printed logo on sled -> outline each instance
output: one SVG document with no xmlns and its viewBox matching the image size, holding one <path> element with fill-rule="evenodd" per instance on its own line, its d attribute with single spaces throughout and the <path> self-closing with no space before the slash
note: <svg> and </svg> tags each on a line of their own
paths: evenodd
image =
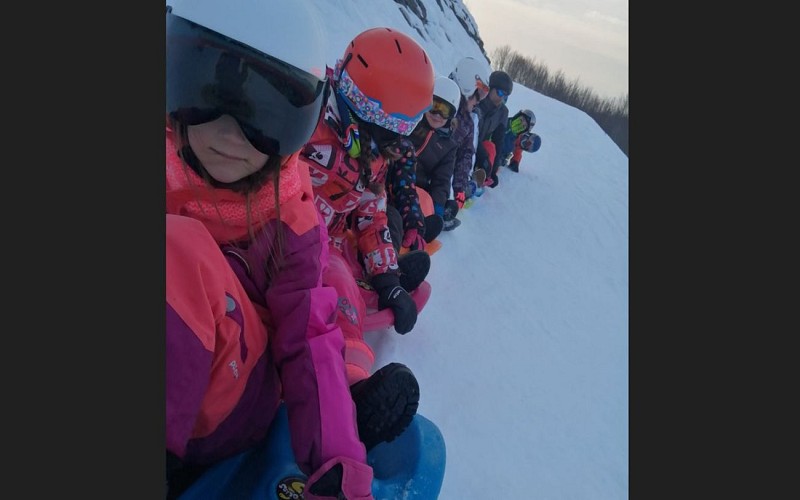
<svg viewBox="0 0 800 500">
<path fill-rule="evenodd" d="M 276 498 L 282 500 L 302 500 L 305 483 L 303 478 L 293 476 L 289 476 L 280 480 L 276 488 Z"/>
</svg>

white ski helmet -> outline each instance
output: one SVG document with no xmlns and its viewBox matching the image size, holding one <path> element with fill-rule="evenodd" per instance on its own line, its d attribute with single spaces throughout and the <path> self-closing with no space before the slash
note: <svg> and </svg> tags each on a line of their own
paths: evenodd
<svg viewBox="0 0 800 500">
<path fill-rule="evenodd" d="M 459 106 L 461 93 L 458 85 L 452 79 L 442 76 L 437 76 L 434 82 L 433 96 L 437 97 L 447 102 L 453 106 L 453 111 L 450 115 L 454 115 Z"/>
<path fill-rule="evenodd" d="M 326 91 L 326 45 L 323 26 L 311 1 L 273 2 L 266 0 L 168 0 L 166 18 L 166 112 L 187 125 L 208 122 L 226 113 L 233 116 L 254 146 L 265 154 L 287 155 L 298 151 L 312 135 L 320 115 Z M 285 26 L 303 26 L 304 33 L 290 41 L 286 40 Z"/>
<path fill-rule="evenodd" d="M 523 109 L 519 113 L 527 117 L 529 124 L 528 130 L 530 131 L 536 123 L 536 119 L 535 115 L 531 110 L 527 109 Z"/>
<path fill-rule="evenodd" d="M 487 67 L 472 57 L 463 57 L 456 65 L 455 69 L 450 73 L 449 77 L 456 82 L 462 95 L 466 98 L 471 97 L 475 92 L 479 88 L 488 94 L 489 90 L 489 73 Z"/>
</svg>

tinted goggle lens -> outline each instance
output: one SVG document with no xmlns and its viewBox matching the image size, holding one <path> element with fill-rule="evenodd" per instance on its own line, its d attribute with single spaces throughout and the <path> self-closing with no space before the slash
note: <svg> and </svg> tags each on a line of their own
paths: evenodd
<svg viewBox="0 0 800 500">
<path fill-rule="evenodd" d="M 431 113 L 439 116 L 446 120 L 450 118 L 454 114 L 455 110 L 453 106 L 449 103 L 434 97 L 431 109 L 428 111 Z"/>
<path fill-rule="evenodd" d="M 396 141 L 402 136 L 396 132 L 386 129 L 378 125 L 369 123 L 367 126 L 371 135 L 372 140 L 377 144 L 379 148 L 384 148 Z"/>
<path fill-rule="evenodd" d="M 299 150 L 310 138 L 317 124 L 324 98 L 325 80 L 280 61 L 272 58 L 177 16 L 167 14 L 167 88 L 166 111 L 189 126 L 211 121 L 224 114 L 229 114 L 237 120 L 248 139 L 262 153 L 273 155 L 289 155 Z"/>
</svg>

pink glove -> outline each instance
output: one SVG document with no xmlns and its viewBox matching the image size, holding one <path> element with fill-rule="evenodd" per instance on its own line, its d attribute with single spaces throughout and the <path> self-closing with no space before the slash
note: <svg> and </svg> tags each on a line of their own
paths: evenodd
<svg viewBox="0 0 800 500">
<path fill-rule="evenodd" d="M 459 210 L 463 208 L 466 201 L 466 196 L 464 192 L 463 191 L 461 192 L 457 192 L 455 196 L 455 199 L 459 208 Z"/>
<path fill-rule="evenodd" d="M 410 249 L 411 250 L 425 250 L 425 241 L 423 237 L 419 235 L 416 228 L 413 228 L 406 231 L 402 242 L 402 246 Z"/>
</svg>

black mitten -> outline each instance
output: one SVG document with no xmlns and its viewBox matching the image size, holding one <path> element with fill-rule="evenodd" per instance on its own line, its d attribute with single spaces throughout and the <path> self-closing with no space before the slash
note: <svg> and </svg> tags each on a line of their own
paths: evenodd
<svg viewBox="0 0 800 500">
<path fill-rule="evenodd" d="M 336 464 L 324 474 L 309 487 L 309 492 L 315 495 L 328 497 L 341 498 L 345 498 L 341 491 L 343 468 L 341 464 Z"/>
<path fill-rule="evenodd" d="M 374 276 L 372 279 L 372 284 L 379 296 L 378 307 L 380 311 L 390 306 L 394 314 L 394 327 L 397 333 L 401 334 L 405 334 L 411 331 L 415 324 L 417 317 L 417 311 L 416 304 L 408 293 L 399 283 L 399 278 L 396 274 L 386 273 Z"/>
</svg>

